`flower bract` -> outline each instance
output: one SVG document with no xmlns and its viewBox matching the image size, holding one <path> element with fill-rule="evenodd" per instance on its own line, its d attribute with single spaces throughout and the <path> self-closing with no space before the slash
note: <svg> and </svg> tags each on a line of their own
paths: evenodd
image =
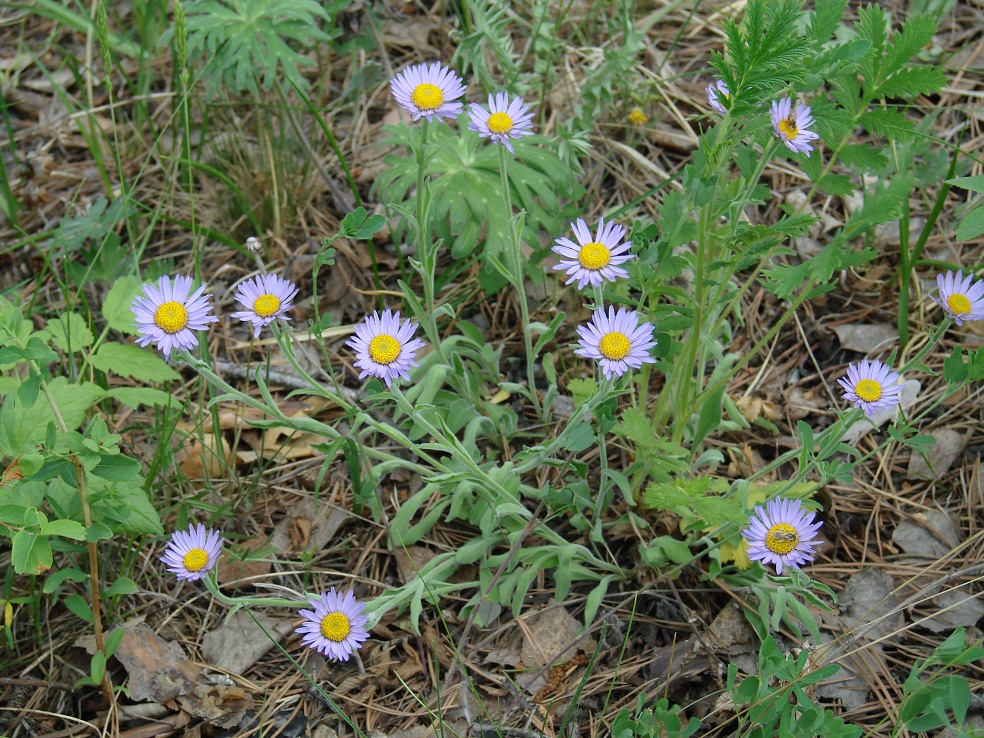
<svg viewBox="0 0 984 738">
<path fill-rule="evenodd" d="M 375 311 L 355 328 L 355 335 L 346 343 L 357 352 L 355 366 L 361 370 L 360 379 L 370 375 L 383 380 L 389 388 L 394 379 L 400 377 L 409 381 L 409 369 L 418 365 L 414 358 L 417 351 L 425 345 L 423 341 L 413 338 L 417 325 L 408 319 L 401 324 L 399 311 L 393 313 L 386 309 L 381 316 Z"/>
<path fill-rule="evenodd" d="M 503 144 L 510 152 L 514 152 L 510 139 L 532 135 L 532 112 L 519 96 L 510 101 L 506 93 L 489 94 L 489 110 L 478 104 L 470 104 L 471 119 L 468 129 L 476 131 L 484 138 L 489 138 L 494 142 Z"/>
<path fill-rule="evenodd" d="M 813 538 L 822 525 L 822 521 L 815 522 L 815 513 L 806 510 L 799 499 L 775 499 L 768 502 L 766 506 L 756 506 L 749 521 L 749 526 L 741 532 L 748 544 L 747 556 L 751 559 L 774 565 L 777 574 L 781 575 L 784 568 L 800 568 L 814 559 L 816 549 L 822 541 Z"/>
<path fill-rule="evenodd" d="M 167 359 L 173 349 L 190 350 L 199 344 L 194 331 L 206 329 L 209 323 L 219 320 L 211 314 L 210 295 L 203 294 L 206 286 L 200 286 L 193 294 L 189 294 L 192 283 L 191 277 L 176 276 L 172 284 L 170 277 L 162 276 L 156 286 L 151 283 L 143 285 L 143 294 L 134 298 L 131 309 L 136 318 L 135 326 L 141 335 L 136 344 L 144 346 L 154 342 Z"/>
<path fill-rule="evenodd" d="M 603 217 L 599 222 L 596 234 L 593 238 L 584 220 L 579 218 L 572 226 L 578 244 L 565 237 L 557 239 L 551 250 L 563 258 L 553 269 L 563 270 L 569 275 L 565 285 L 577 281 L 578 290 L 589 284 L 593 286 L 600 285 L 604 279 L 613 282 L 620 277 L 625 278 L 629 275 L 620 265 L 635 257 L 627 252 L 631 246 L 631 242 L 622 242 L 626 232 L 623 226 L 610 222 L 606 224 Z"/>
<path fill-rule="evenodd" d="M 305 622 L 294 631 L 303 636 L 302 643 L 332 659 L 347 661 L 352 653 L 361 647 L 362 643 L 370 637 L 365 627 L 369 617 L 363 614 L 364 604 L 357 601 L 351 591 L 342 594 L 331 588 L 329 592 L 321 594 L 317 599 L 310 599 L 313 610 L 300 610 L 300 614 L 305 618 Z"/>
<path fill-rule="evenodd" d="M 255 338 L 259 337 L 262 328 L 267 326 L 277 319 L 289 320 L 286 314 L 293 306 L 292 301 L 298 290 L 292 282 L 272 274 L 263 274 L 241 283 L 234 298 L 246 309 L 232 313 L 232 317 L 252 324 Z"/>
<path fill-rule="evenodd" d="M 974 274 L 969 274 L 964 278 L 962 270 L 955 273 L 950 271 L 945 275 L 937 275 L 937 282 L 939 290 L 939 298 L 932 297 L 944 310 L 947 316 L 954 320 L 959 327 L 966 321 L 984 320 L 984 281 L 973 282 Z"/>
<path fill-rule="evenodd" d="M 712 109 L 721 114 L 725 114 L 727 110 L 720 100 L 730 100 L 730 92 L 726 84 L 723 80 L 718 79 L 709 84 L 706 89 L 708 104 Z"/>
<path fill-rule="evenodd" d="M 791 151 L 805 154 L 808 158 L 813 148 L 811 141 L 818 139 L 819 135 L 809 128 L 815 123 L 810 111 L 810 107 L 800 104 L 793 111 L 791 99 L 784 96 L 781 100 L 772 102 L 771 113 L 771 119 L 775 134 Z"/>
<path fill-rule="evenodd" d="M 881 361 L 862 360 L 860 363 L 848 365 L 847 376 L 837 380 L 844 390 L 843 398 L 857 407 L 861 407 L 869 417 L 873 417 L 876 412 L 899 404 L 902 387 L 899 383 L 900 375 Z"/>
<path fill-rule="evenodd" d="M 207 529 L 201 524 L 190 524 L 187 531 L 175 531 L 161 559 L 171 573 L 175 574 L 179 580 L 195 581 L 203 578 L 207 572 L 214 567 L 217 562 L 223 542 L 217 530 Z"/>
<path fill-rule="evenodd" d="M 431 120 L 454 117 L 462 112 L 462 103 L 453 102 L 465 94 L 465 87 L 456 73 L 439 63 L 435 62 L 431 64 L 419 64 L 407 68 L 391 81 L 391 90 L 398 103 L 411 114 L 414 121 L 424 118 Z"/>
<path fill-rule="evenodd" d="M 595 311 L 589 323 L 578 327 L 577 331 L 580 338 L 579 347 L 573 352 L 577 355 L 597 360 L 606 377 L 620 376 L 630 368 L 637 369 L 644 363 L 655 363 L 655 359 L 649 354 L 649 349 L 658 344 L 653 337 L 654 326 L 647 322 L 640 324 L 637 312 L 621 308 L 616 312 L 613 306 L 609 306 L 607 314 L 602 307 Z"/>
</svg>

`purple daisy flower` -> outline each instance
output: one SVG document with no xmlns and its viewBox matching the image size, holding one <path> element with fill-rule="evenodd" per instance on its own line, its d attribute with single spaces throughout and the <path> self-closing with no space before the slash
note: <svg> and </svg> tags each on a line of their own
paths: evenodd
<svg viewBox="0 0 984 738">
<path fill-rule="evenodd" d="M 179 580 L 195 581 L 203 578 L 207 572 L 214 567 L 217 562 L 224 540 L 216 530 L 207 529 L 201 524 L 190 524 L 187 531 L 175 531 L 161 559 L 171 573 L 175 574 Z"/>
<path fill-rule="evenodd" d="M 245 310 L 233 313 L 231 317 L 253 324 L 254 330 L 254 338 L 258 338 L 262 328 L 268 326 L 276 319 L 291 320 L 285 313 L 293 308 L 292 300 L 299 290 L 292 282 L 272 274 L 266 274 L 255 277 L 240 284 L 235 297 Z"/>
<path fill-rule="evenodd" d="M 874 416 L 876 412 L 899 404 L 903 386 L 900 382 L 900 376 L 881 361 L 862 360 L 861 363 L 848 365 L 847 376 L 837 380 L 844 390 L 843 398 L 857 407 L 862 408 L 869 418 Z"/>
<path fill-rule="evenodd" d="M 593 286 L 600 285 L 603 280 L 614 282 L 618 277 L 626 278 L 629 274 L 619 266 L 635 257 L 627 252 L 631 247 L 631 242 L 620 243 L 627 232 L 623 226 L 610 222 L 606 225 L 603 218 L 599 221 L 596 235 L 593 239 L 585 221 L 579 218 L 572 226 L 578 245 L 565 237 L 556 239 L 552 251 L 564 258 L 552 269 L 565 271 L 569 276 L 565 284 L 570 284 L 576 280 L 578 289 L 582 289 L 587 283 Z"/>
<path fill-rule="evenodd" d="M 199 287 L 194 293 L 189 295 L 193 279 L 189 277 L 175 276 L 173 287 L 169 277 L 162 275 L 157 286 L 149 283 L 142 286 L 144 295 L 135 297 L 130 307 L 136 318 L 135 326 L 141 335 L 136 343 L 142 347 L 154 342 L 167 359 L 173 349 L 189 350 L 199 345 L 194 331 L 207 329 L 208 323 L 219 321 L 217 317 L 210 315 L 211 307 L 208 301 L 211 295 L 204 295 L 205 285 Z"/>
<path fill-rule="evenodd" d="M 407 68 L 391 81 L 391 90 L 398 103 L 411 114 L 414 122 L 423 117 L 430 121 L 437 119 L 454 117 L 462 112 L 462 104 L 454 101 L 465 95 L 465 88 L 457 74 L 438 62 L 430 64 L 419 64 Z"/>
<path fill-rule="evenodd" d="M 489 109 L 487 110 L 478 104 L 470 104 L 471 119 L 469 129 L 478 132 L 482 138 L 490 138 L 494 143 L 503 143 L 510 152 L 515 152 L 509 139 L 532 135 L 532 121 L 533 113 L 529 112 L 530 106 L 524 103 L 521 97 L 517 97 L 510 101 L 506 93 L 489 94 Z"/>
<path fill-rule="evenodd" d="M 741 532 L 747 543 L 747 554 L 750 559 L 775 566 L 777 574 L 781 575 L 784 567 L 797 569 L 814 560 L 815 550 L 822 541 L 813 538 L 822 525 L 822 521 L 815 522 L 815 513 L 807 511 L 799 499 L 775 499 L 768 502 L 766 507 L 756 506 L 749 521 L 749 526 Z"/>
<path fill-rule="evenodd" d="M 771 119 L 775 134 L 791 151 L 805 154 L 808 158 L 813 148 L 810 142 L 819 138 L 818 134 L 809 129 L 814 120 L 810 113 L 810 107 L 800 104 L 793 112 L 791 99 L 784 96 L 781 100 L 772 102 L 771 111 Z"/>
<path fill-rule="evenodd" d="M 360 380 L 368 375 L 383 379 L 389 388 L 394 379 L 401 377 L 406 380 L 410 379 L 408 370 L 419 365 L 414 359 L 417 351 L 425 345 L 423 341 L 412 338 L 418 325 L 407 319 L 400 325 L 400 312 L 393 313 L 386 309 L 381 316 L 375 311 L 355 328 L 355 335 L 345 343 L 356 352 L 355 366 L 362 370 L 359 376 Z"/>
<path fill-rule="evenodd" d="M 984 320 L 984 280 L 973 283 L 974 275 L 969 273 L 965 278 L 960 270 L 956 272 L 949 271 L 945 276 L 941 274 L 936 277 L 940 296 L 931 298 L 944 309 L 947 316 L 954 320 L 958 326 L 962 326 L 965 321 L 978 320 Z"/>
<path fill-rule="evenodd" d="M 720 100 L 723 99 L 730 102 L 730 92 L 726 84 L 723 80 L 717 79 L 708 85 L 706 89 L 708 103 L 711 108 L 722 115 L 728 111 Z"/>
<path fill-rule="evenodd" d="M 368 616 L 363 615 L 364 605 L 356 600 L 353 593 L 349 591 L 342 595 L 332 588 L 327 593 L 323 593 L 316 599 L 309 600 L 314 610 L 299 610 L 300 614 L 307 620 L 295 632 L 303 635 L 302 644 L 311 648 L 332 659 L 347 661 L 352 653 L 361 647 L 361 643 L 369 638 L 369 634 L 365 627 L 368 622 Z"/>
<path fill-rule="evenodd" d="M 644 363 L 655 363 L 655 359 L 649 355 L 649 349 L 658 344 L 653 337 L 654 326 L 647 322 L 640 325 L 637 312 L 620 308 L 617 313 L 612 305 L 606 313 L 602 307 L 595 311 L 589 324 L 579 326 L 577 330 L 580 340 L 579 347 L 573 352 L 577 355 L 597 360 L 606 378 L 622 376 L 629 368 L 639 369 Z"/>
</svg>

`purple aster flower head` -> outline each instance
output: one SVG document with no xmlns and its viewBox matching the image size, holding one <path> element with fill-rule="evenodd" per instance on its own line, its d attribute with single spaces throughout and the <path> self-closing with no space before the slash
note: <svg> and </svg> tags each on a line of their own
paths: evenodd
<svg viewBox="0 0 984 738">
<path fill-rule="evenodd" d="M 589 324 L 579 326 L 577 331 L 580 338 L 579 347 L 573 352 L 577 355 L 597 360 L 606 378 L 619 377 L 630 368 L 637 369 L 644 363 L 655 363 L 655 359 L 649 354 L 649 350 L 658 343 L 653 337 L 654 326 L 647 322 L 640 325 L 637 312 L 621 308 L 616 312 L 613 306 L 609 306 L 607 315 L 603 308 L 596 309 Z"/>
<path fill-rule="evenodd" d="M 809 129 L 815 122 L 810 112 L 810 107 L 800 104 L 793 111 L 791 99 L 784 96 L 781 100 L 772 102 L 771 111 L 771 119 L 775 134 L 791 151 L 805 154 L 808 158 L 813 148 L 810 142 L 819 138 L 818 134 Z"/>
<path fill-rule="evenodd" d="M 406 69 L 391 81 L 391 90 L 398 103 L 411 114 L 413 120 L 416 121 L 423 117 L 430 121 L 454 117 L 462 112 L 462 103 L 453 102 L 465 94 L 465 88 L 460 77 L 453 71 L 438 62 L 430 64 L 417 64 Z"/>
<path fill-rule="evenodd" d="M 722 115 L 727 112 L 727 108 L 722 104 L 721 99 L 730 102 L 730 92 L 726 84 L 723 80 L 717 79 L 708 85 L 706 89 L 708 103 L 711 108 Z"/>
<path fill-rule="evenodd" d="M 844 390 L 843 398 L 857 407 L 861 407 L 870 419 L 876 412 L 899 404 L 903 386 L 900 382 L 900 375 L 878 359 L 873 361 L 863 360 L 859 363 L 848 365 L 847 376 L 837 380 Z"/>
<path fill-rule="evenodd" d="M 365 627 L 369 617 L 363 614 L 364 604 L 357 601 L 351 591 L 342 594 L 331 588 L 329 592 L 321 594 L 318 598 L 309 600 L 314 610 L 300 610 L 299 614 L 305 618 L 305 622 L 294 631 L 303 636 L 302 643 L 329 658 L 344 661 L 370 637 Z"/>
<path fill-rule="evenodd" d="M 400 323 L 400 312 L 393 313 L 386 309 L 381 316 L 375 311 L 355 328 L 355 335 L 346 342 L 356 353 L 355 366 L 362 370 L 359 376 L 360 380 L 368 375 L 382 379 L 389 388 L 394 379 L 401 377 L 406 380 L 410 379 L 408 370 L 419 365 L 414 359 L 417 351 L 425 345 L 423 341 L 413 338 L 418 325 L 407 319 Z"/>
<path fill-rule="evenodd" d="M 603 280 L 614 282 L 618 277 L 627 278 L 628 274 L 620 265 L 634 258 L 632 254 L 626 253 L 631 247 L 631 241 L 621 242 L 627 232 L 623 226 L 610 222 L 607 225 L 602 217 L 599 222 L 596 235 L 592 237 L 585 221 L 579 218 L 572 226 L 578 244 L 565 237 L 557 239 L 551 250 L 563 258 L 553 269 L 566 271 L 568 278 L 565 284 L 570 284 L 576 280 L 578 290 L 588 284 L 595 286 L 600 285 Z"/>
<path fill-rule="evenodd" d="M 271 274 L 263 274 L 255 277 L 240 284 L 234 298 L 246 309 L 233 313 L 231 317 L 250 323 L 254 328 L 254 338 L 258 338 L 262 328 L 267 326 L 277 319 L 290 320 L 286 313 L 293 308 L 292 301 L 299 289 L 290 281 Z"/>
<path fill-rule="evenodd" d="M 749 521 L 749 526 L 741 532 L 747 543 L 747 554 L 750 559 L 775 566 L 777 574 L 781 575 L 784 567 L 797 569 L 814 560 L 815 550 L 822 542 L 814 537 L 822 525 L 822 521 L 815 522 L 815 513 L 807 511 L 799 499 L 775 499 L 768 502 L 766 506 L 756 506 Z"/>
<path fill-rule="evenodd" d="M 931 298 L 942 307 L 947 316 L 955 321 L 958 326 L 962 326 L 965 321 L 984 320 L 984 281 L 978 281 L 974 284 L 974 277 L 972 273 L 964 277 L 961 270 L 955 273 L 951 271 L 937 276 L 937 282 L 940 296 Z"/>
<path fill-rule="evenodd" d="M 216 530 L 207 529 L 201 524 L 190 524 L 187 531 L 175 531 L 161 559 L 167 569 L 181 580 L 195 581 L 204 578 L 205 574 L 214 567 L 218 560 L 224 540 Z"/>
<path fill-rule="evenodd" d="M 511 102 L 506 93 L 489 94 L 489 109 L 487 110 L 478 104 L 470 104 L 471 119 L 468 129 L 476 131 L 484 138 L 490 138 L 494 143 L 503 143 L 510 152 L 514 153 L 513 147 L 509 139 L 532 135 L 532 113 L 529 105 L 524 103 L 521 97 L 515 97 Z"/>
<path fill-rule="evenodd" d="M 209 323 L 218 321 L 217 317 L 211 315 L 210 296 L 203 294 L 206 286 L 200 286 L 193 294 L 189 294 L 192 283 L 191 277 L 176 276 L 173 285 L 169 276 L 161 276 L 157 286 L 150 283 L 143 285 L 143 294 L 134 298 L 130 307 L 136 318 L 135 326 L 141 336 L 137 341 L 137 345 L 144 346 L 154 342 L 167 359 L 173 349 L 191 349 L 199 345 L 194 331 L 207 329 Z"/>
</svg>

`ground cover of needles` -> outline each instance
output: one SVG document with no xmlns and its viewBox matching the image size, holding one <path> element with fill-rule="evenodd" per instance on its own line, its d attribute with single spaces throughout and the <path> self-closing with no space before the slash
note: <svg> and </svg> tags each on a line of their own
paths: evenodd
<svg viewBox="0 0 984 738">
<path fill-rule="evenodd" d="M 984 362 L 984 7 L 979 0 L 646 1 L 151 0 L 147 2 L 34 0 L 0 10 L 0 736 L 560 737 L 984 735 L 984 478 L 981 471 Z"/>
</svg>

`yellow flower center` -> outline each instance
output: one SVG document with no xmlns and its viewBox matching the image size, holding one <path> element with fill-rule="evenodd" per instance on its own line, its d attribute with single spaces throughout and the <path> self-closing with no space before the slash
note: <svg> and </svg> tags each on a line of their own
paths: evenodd
<svg viewBox="0 0 984 738">
<path fill-rule="evenodd" d="M 439 108 L 444 103 L 444 95 L 440 88 L 433 84 L 429 83 L 424 83 L 417 86 L 414 90 L 411 97 L 412 101 L 419 109 L 427 111 Z"/>
<path fill-rule="evenodd" d="M 610 251 L 604 244 L 597 242 L 590 242 L 582 247 L 579 253 L 579 262 L 585 268 L 591 270 L 597 270 L 609 264 L 610 260 Z"/>
<path fill-rule="evenodd" d="M 627 336 L 619 332 L 609 332 L 602 337 L 599 346 L 601 353 L 607 358 L 611 360 L 621 360 L 628 354 L 631 348 L 630 342 Z"/>
<path fill-rule="evenodd" d="M 208 555 L 206 551 L 200 548 L 194 548 L 185 554 L 183 561 L 184 567 L 191 572 L 199 572 L 205 567 L 208 562 Z"/>
<path fill-rule="evenodd" d="M 401 351 L 401 347 L 399 343 L 394 337 L 384 334 L 374 336 L 369 345 L 369 354 L 373 361 L 379 364 L 387 365 L 396 360 L 399 356 Z"/>
<path fill-rule="evenodd" d="M 642 125 L 648 121 L 648 117 L 638 108 L 634 108 L 628 115 L 628 120 L 630 124 L 637 125 Z"/>
<path fill-rule="evenodd" d="M 351 630 L 350 620 L 343 613 L 337 612 L 332 612 L 324 616 L 321 621 L 320 628 L 321 634 L 326 638 L 336 643 L 341 642 L 348 636 Z"/>
<path fill-rule="evenodd" d="M 779 122 L 778 126 L 780 131 L 789 139 L 795 138 L 798 132 L 797 121 L 795 115 L 790 115 L 789 117 Z"/>
<path fill-rule="evenodd" d="M 176 333 L 186 327 L 188 323 L 188 314 L 186 309 L 181 303 L 174 301 L 170 301 L 162 304 L 156 311 L 154 317 L 154 321 L 156 325 L 167 333 L 172 334 Z"/>
<path fill-rule="evenodd" d="M 956 315 L 962 315 L 970 312 L 971 308 L 970 300 L 964 294 L 953 294 L 948 297 L 946 302 L 951 311 Z"/>
<path fill-rule="evenodd" d="M 766 537 L 765 545 L 771 552 L 782 555 L 787 554 L 793 550 L 800 540 L 797 531 L 791 525 L 784 523 L 779 523 L 772 526 L 769 530 Z"/>
<path fill-rule="evenodd" d="M 507 114 L 503 112 L 497 112 L 490 115 L 488 122 L 488 127 L 491 132 L 495 134 L 505 134 L 512 130 L 514 124 L 512 118 Z"/>
<path fill-rule="evenodd" d="M 253 307 L 254 312 L 260 317 L 265 318 L 272 316 L 280 309 L 280 300 L 275 295 L 269 294 L 264 294 L 255 300 Z"/>
<path fill-rule="evenodd" d="M 882 388 L 879 382 L 871 379 L 861 379 L 855 387 L 855 392 L 860 399 L 866 402 L 876 402 L 882 395 Z"/>
</svg>

